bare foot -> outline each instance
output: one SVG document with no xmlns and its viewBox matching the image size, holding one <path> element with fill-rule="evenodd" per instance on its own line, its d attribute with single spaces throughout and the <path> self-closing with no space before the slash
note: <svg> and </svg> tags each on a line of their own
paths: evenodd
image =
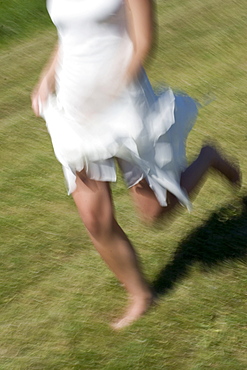
<svg viewBox="0 0 247 370">
<path fill-rule="evenodd" d="M 241 187 L 241 172 L 239 166 L 236 164 L 230 162 L 225 158 L 220 157 L 220 171 L 228 180 L 231 184 L 237 187 Z"/>
<path fill-rule="evenodd" d="M 142 315 L 144 315 L 151 306 L 155 303 L 155 298 L 153 294 L 152 296 L 147 298 L 143 298 L 131 299 L 130 304 L 125 314 L 122 318 L 111 324 L 111 327 L 115 330 L 119 330 L 124 328 L 130 325 L 135 321 L 139 319 Z"/>
<path fill-rule="evenodd" d="M 232 162 L 231 167 L 231 175 L 230 179 L 229 179 L 232 184 L 233 185 L 239 188 L 241 187 L 241 181 L 242 181 L 240 168 L 236 163 L 235 166 Z"/>
<path fill-rule="evenodd" d="M 208 154 L 212 156 L 212 167 L 217 170 L 228 179 L 229 182 L 233 185 L 239 187 L 241 186 L 241 174 L 240 167 L 235 163 L 231 162 L 222 155 L 221 154 L 217 149 L 209 145 L 208 150 Z"/>
</svg>

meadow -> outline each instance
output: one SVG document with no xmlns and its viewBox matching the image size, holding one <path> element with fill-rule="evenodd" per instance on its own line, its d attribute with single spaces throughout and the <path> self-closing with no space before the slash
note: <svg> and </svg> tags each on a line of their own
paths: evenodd
<svg viewBox="0 0 247 370">
<path fill-rule="evenodd" d="M 189 162 L 196 156 L 203 142 L 216 141 L 229 156 L 238 162 L 242 170 L 242 189 L 234 189 L 216 173 L 210 173 L 193 203 L 193 212 L 189 213 L 181 207 L 173 215 L 151 227 L 144 225 L 136 214 L 120 174 L 117 182 L 112 187 L 118 221 L 134 244 L 140 256 L 146 276 L 159 293 L 158 305 L 153 308 L 141 319 L 125 330 L 118 332 L 112 331 L 108 323 L 122 314 L 127 299 L 122 288 L 94 250 L 81 223 L 71 197 L 67 196 L 61 167 L 54 157 L 49 137 L 42 119 L 35 118 L 30 106 L 30 94 L 56 40 L 56 34 L 45 10 L 45 2 L 8 0 L 0 3 L 0 146 L 1 168 L 0 186 L 1 192 L 0 231 L 0 369 L 9 370 L 133 369 L 202 370 L 247 370 L 247 178 L 246 82 L 247 78 L 247 4 L 245 0 L 213 0 L 157 1 L 158 40 L 152 57 L 148 60 L 146 68 L 153 84 L 158 87 L 163 82 L 177 90 L 185 91 L 202 103 L 197 122 L 188 139 L 187 148 Z"/>
</svg>

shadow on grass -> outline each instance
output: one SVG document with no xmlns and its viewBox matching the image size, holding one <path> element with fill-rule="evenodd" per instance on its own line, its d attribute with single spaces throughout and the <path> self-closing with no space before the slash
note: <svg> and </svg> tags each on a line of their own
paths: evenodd
<svg viewBox="0 0 247 370">
<path fill-rule="evenodd" d="M 210 268 L 227 260 L 245 260 L 247 256 L 247 196 L 242 198 L 242 203 L 237 206 L 230 205 L 223 207 L 218 211 L 213 213 L 209 219 L 201 226 L 196 229 L 186 238 L 180 243 L 173 257 L 172 261 L 163 268 L 152 284 L 155 291 L 159 296 L 164 295 L 174 288 L 176 283 L 183 279 L 189 272 L 190 267 L 195 263 L 199 262 L 204 266 Z"/>
</svg>

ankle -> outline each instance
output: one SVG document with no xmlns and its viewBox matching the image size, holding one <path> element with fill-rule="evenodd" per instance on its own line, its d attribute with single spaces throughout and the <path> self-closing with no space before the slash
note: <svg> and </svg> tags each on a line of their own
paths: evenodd
<svg viewBox="0 0 247 370">
<path fill-rule="evenodd" d="M 150 288 L 146 290 L 134 295 L 130 294 L 129 297 L 130 301 L 133 303 L 137 302 L 141 302 L 148 304 L 154 300 L 154 293 Z"/>
</svg>

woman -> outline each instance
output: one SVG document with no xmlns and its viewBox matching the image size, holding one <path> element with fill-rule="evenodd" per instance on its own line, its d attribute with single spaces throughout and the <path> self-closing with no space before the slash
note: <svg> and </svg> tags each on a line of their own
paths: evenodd
<svg viewBox="0 0 247 370">
<path fill-rule="evenodd" d="M 204 146 L 195 162 L 185 170 L 185 141 L 197 114 L 197 106 L 191 98 L 184 96 L 175 96 L 171 90 L 166 90 L 158 98 L 153 92 L 142 65 L 152 46 L 153 26 L 153 8 L 151 0 L 77 0 L 48 0 L 47 4 L 50 15 L 58 30 L 58 44 L 32 95 L 32 106 L 36 115 L 44 117 L 53 143 L 55 153 L 63 168 L 69 191 L 72 195 L 82 220 L 85 225 L 94 245 L 106 263 L 126 289 L 129 295 L 130 303 L 124 316 L 113 324 L 113 328 L 120 329 L 130 324 L 147 311 L 154 301 L 154 294 L 143 276 L 134 250 L 129 240 L 115 219 L 110 187 L 110 182 L 116 180 L 116 175 L 114 158 L 117 160 L 137 206 L 146 219 L 153 220 L 174 206 L 178 201 L 190 208 L 190 204 L 187 194 L 193 190 L 209 167 L 213 167 L 222 173 L 233 183 L 239 182 L 239 171 L 221 157 L 214 148 Z"/>
</svg>

